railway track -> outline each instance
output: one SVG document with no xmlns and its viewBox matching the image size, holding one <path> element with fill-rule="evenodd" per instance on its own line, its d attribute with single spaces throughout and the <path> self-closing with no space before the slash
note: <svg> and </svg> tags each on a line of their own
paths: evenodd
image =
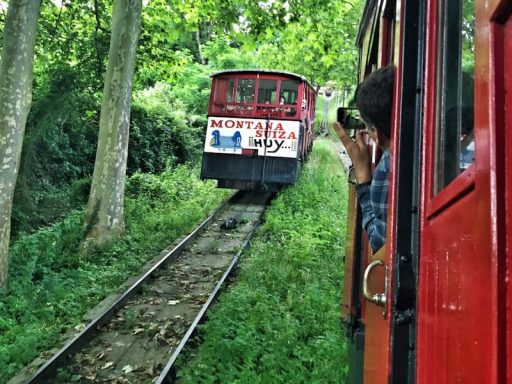
<svg viewBox="0 0 512 384">
<path fill-rule="evenodd" d="M 175 375 L 174 362 L 213 301 L 253 235 L 271 198 L 271 194 L 259 195 L 239 192 L 207 219 L 123 293 L 107 308 L 39 369 L 27 383 L 31 384 L 60 382 L 89 383 L 171 383 Z"/>
</svg>

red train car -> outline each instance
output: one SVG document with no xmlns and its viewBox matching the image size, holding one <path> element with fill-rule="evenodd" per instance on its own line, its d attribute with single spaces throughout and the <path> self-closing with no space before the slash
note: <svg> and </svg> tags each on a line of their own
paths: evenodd
<svg viewBox="0 0 512 384">
<path fill-rule="evenodd" d="M 217 179 L 219 187 L 246 190 L 276 191 L 283 186 L 293 184 L 297 180 L 301 162 L 305 160 L 312 146 L 315 111 L 316 90 L 303 76 L 287 72 L 262 70 L 226 70 L 212 75 L 212 83 L 205 142 L 202 162 L 201 179 Z"/>
<path fill-rule="evenodd" d="M 361 228 L 361 215 L 352 186 L 349 205 L 350 214 L 345 259 L 346 276 L 342 312 L 349 338 L 349 383 L 354 384 L 512 384 L 512 198 L 512 155 L 506 149 L 512 137 L 512 3 L 506 0 L 367 0 L 357 40 L 360 53 L 359 81 L 378 67 L 393 64 L 395 68 L 386 245 L 374 255 L 369 251 L 366 236 Z"/>
</svg>

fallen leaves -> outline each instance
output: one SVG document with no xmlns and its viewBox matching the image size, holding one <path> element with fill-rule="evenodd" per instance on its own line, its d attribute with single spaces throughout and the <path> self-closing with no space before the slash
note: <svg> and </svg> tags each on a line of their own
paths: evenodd
<svg viewBox="0 0 512 384">
<path fill-rule="evenodd" d="M 134 371 L 134 368 L 133 367 L 129 365 L 125 365 L 122 369 L 122 371 L 126 374 L 130 373 Z"/>
<path fill-rule="evenodd" d="M 111 361 L 106 363 L 100 368 L 103 370 L 108 369 L 114 366 L 114 362 Z"/>
</svg>

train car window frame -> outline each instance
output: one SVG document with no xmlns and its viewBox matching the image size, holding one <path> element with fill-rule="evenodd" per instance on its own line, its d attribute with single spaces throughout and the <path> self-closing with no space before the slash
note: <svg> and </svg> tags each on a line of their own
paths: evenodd
<svg viewBox="0 0 512 384">
<path fill-rule="evenodd" d="M 235 79 L 229 78 L 231 79 L 226 79 L 228 80 L 227 87 L 226 101 L 229 102 L 233 102 L 234 100 L 235 83 Z"/>
<path fill-rule="evenodd" d="M 247 78 L 249 79 L 242 78 L 237 81 L 236 85 L 235 100 L 237 103 L 244 104 L 252 104 L 255 102 L 257 85 L 257 79 Z"/>
<path fill-rule="evenodd" d="M 399 44 L 395 44 L 396 34 L 395 28 L 396 28 L 396 2 L 389 2 L 385 5 L 381 19 L 381 34 L 382 38 L 380 42 L 381 46 L 380 58 L 380 62 L 381 66 L 385 66 L 393 63 L 395 54 L 394 48 Z"/>
<path fill-rule="evenodd" d="M 458 197 L 473 188 L 475 177 L 475 163 L 473 134 L 474 130 L 474 64 L 475 60 L 474 47 L 474 27 L 468 23 L 474 23 L 474 0 L 441 0 L 437 2 L 437 21 L 436 46 L 434 52 L 437 77 L 434 79 L 433 106 L 435 110 L 432 120 L 435 129 L 432 139 L 433 150 L 430 163 L 430 171 L 431 193 L 429 205 L 429 215 L 435 214 L 441 209 L 446 207 Z M 468 44 L 467 39 L 472 47 L 471 55 L 464 55 L 464 44 Z M 465 152 L 470 153 L 471 157 L 469 162 Z M 464 7 L 471 6 L 470 13 Z M 459 35 L 459 40 L 453 37 Z M 472 30 L 473 36 L 468 35 Z"/>
<path fill-rule="evenodd" d="M 252 115 L 256 118 L 265 118 L 269 117 L 287 120 L 300 120 L 300 105 L 299 100 L 303 91 L 304 81 L 286 76 L 270 75 L 235 74 L 231 76 L 227 75 L 215 77 L 212 84 L 212 91 L 208 114 L 215 115 L 234 115 L 245 116 Z M 252 97 L 241 96 L 240 89 L 247 91 Z"/>
</svg>

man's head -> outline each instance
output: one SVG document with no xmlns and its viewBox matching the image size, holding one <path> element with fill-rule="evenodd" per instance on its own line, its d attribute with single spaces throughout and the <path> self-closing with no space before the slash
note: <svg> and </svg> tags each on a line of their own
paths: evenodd
<svg viewBox="0 0 512 384">
<path fill-rule="evenodd" d="M 393 67 L 389 66 L 377 70 L 372 73 L 360 84 L 356 90 L 355 97 L 356 105 L 362 118 L 370 128 L 375 128 L 388 139 L 390 137 L 391 125 L 391 115 L 393 95 Z"/>
</svg>

